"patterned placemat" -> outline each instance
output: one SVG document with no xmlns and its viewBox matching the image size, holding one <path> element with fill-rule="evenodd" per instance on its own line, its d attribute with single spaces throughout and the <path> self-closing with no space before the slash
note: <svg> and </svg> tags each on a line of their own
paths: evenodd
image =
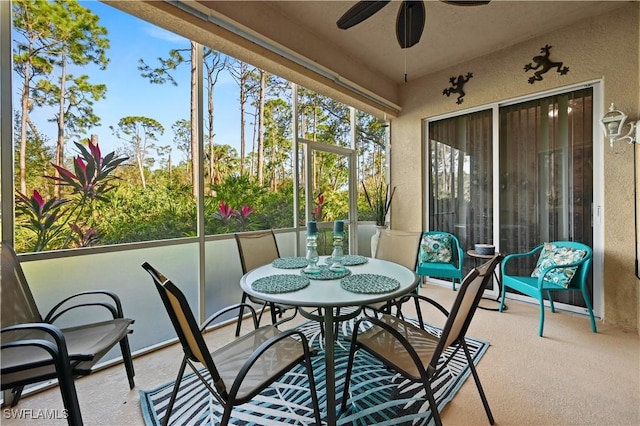
<svg viewBox="0 0 640 426">
<path fill-rule="evenodd" d="M 401 284 L 396 279 L 381 275 L 373 274 L 354 274 L 341 280 L 341 287 L 346 290 L 351 292 L 358 293 L 373 294 L 390 292 L 397 289 Z"/>
<path fill-rule="evenodd" d="M 284 257 L 276 259 L 272 262 L 272 266 L 276 268 L 283 269 L 294 269 L 306 267 L 309 263 L 305 257 Z"/>
<path fill-rule="evenodd" d="M 352 266 L 364 264 L 368 262 L 368 260 L 366 257 L 358 255 L 344 255 L 342 264 L 346 266 Z M 332 259 L 333 258 L 329 257 L 325 260 L 327 264 L 331 264 L 332 263 Z"/>
<path fill-rule="evenodd" d="M 347 269 L 342 272 L 337 272 L 331 271 L 327 265 L 319 265 L 320 271 L 319 273 L 311 274 L 313 273 L 308 273 L 303 269 L 301 272 L 301 274 L 312 279 L 319 280 L 331 280 L 338 279 L 349 276 L 351 273 L 351 271 Z"/>
<path fill-rule="evenodd" d="M 278 274 L 260 278 L 254 281 L 251 285 L 254 290 L 266 293 L 282 293 L 295 291 L 307 287 L 311 281 L 307 277 L 298 275 L 284 274 Z"/>
</svg>

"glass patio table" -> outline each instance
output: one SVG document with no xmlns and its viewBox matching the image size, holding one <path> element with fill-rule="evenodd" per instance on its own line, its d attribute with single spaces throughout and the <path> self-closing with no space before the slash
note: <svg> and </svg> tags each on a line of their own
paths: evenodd
<svg viewBox="0 0 640 426">
<path fill-rule="evenodd" d="M 414 290 L 417 286 L 419 279 L 415 272 L 399 264 L 379 259 L 367 258 L 365 263 L 346 267 L 351 273 L 343 278 L 332 278 L 315 279 L 312 275 L 303 273 L 301 269 L 286 269 L 278 268 L 270 264 L 259 267 L 248 272 L 240 280 L 241 288 L 248 294 L 270 302 L 299 307 L 321 308 L 322 316 L 312 314 L 301 309 L 301 314 L 305 317 L 322 321 L 324 327 L 326 378 L 326 394 L 327 424 L 331 426 L 336 424 L 337 417 L 336 408 L 334 352 L 334 320 L 344 320 L 356 315 L 350 313 L 345 316 L 335 314 L 334 310 L 344 307 L 361 306 L 395 299 Z M 326 256 L 320 258 L 319 264 L 325 264 Z"/>
</svg>

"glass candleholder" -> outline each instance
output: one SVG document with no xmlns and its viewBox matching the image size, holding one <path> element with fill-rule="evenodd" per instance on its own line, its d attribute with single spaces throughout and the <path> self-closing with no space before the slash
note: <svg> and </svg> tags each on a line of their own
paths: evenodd
<svg viewBox="0 0 640 426">
<path fill-rule="evenodd" d="M 310 274 L 316 274 L 320 273 L 320 268 L 318 265 L 319 256 L 317 250 L 317 243 L 318 233 L 307 233 L 307 240 L 306 249 L 307 247 L 306 257 L 308 264 L 306 268 L 304 268 L 304 272 Z"/>
<path fill-rule="evenodd" d="M 328 268 L 332 271 L 337 272 L 343 272 L 347 270 L 343 264 L 344 259 L 343 244 L 344 234 L 341 232 L 333 232 L 333 249 L 331 257 L 331 266 Z"/>
</svg>

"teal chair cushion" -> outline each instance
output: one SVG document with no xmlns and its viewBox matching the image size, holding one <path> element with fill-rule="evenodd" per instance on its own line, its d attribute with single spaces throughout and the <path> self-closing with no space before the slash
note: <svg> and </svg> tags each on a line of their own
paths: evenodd
<svg viewBox="0 0 640 426">
<path fill-rule="evenodd" d="M 420 263 L 440 263 L 447 264 L 452 262 L 452 239 L 450 235 L 446 234 L 429 234 L 425 233 L 422 238 L 420 246 Z"/>
<path fill-rule="evenodd" d="M 461 272 L 459 268 L 454 265 L 450 263 L 431 263 L 427 265 L 419 265 L 417 270 L 417 274 L 420 275 L 431 276 L 441 278 L 461 278 Z"/>
<path fill-rule="evenodd" d="M 550 267 L 576 263 L 586 256 L 586 251 L 563 246 L 559 246 L 552 243 L 545 243 L 541 252 L 534 270 L 530 277 L 539 277 L 542 270 Z M 578 267 L 559 268 L 553 269 L 545 275 L 544 280 L 558 285 L 565 288 L 568 287 Z"/>
</svg>

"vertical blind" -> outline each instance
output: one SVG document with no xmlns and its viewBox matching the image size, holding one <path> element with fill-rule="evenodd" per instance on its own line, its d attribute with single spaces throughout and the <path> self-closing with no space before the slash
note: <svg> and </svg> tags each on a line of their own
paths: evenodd
<svg viewBox="0 0 640 426">
<path fill-rule="evenodd" d="M 430 147 L 429 152 L 430 175 L 429 190 L 429 229 L 450 232 L 458 237 L 464 250 L 472 249 L 475 243 L 493 243 L 493 210 L 492 133 L 492 110 L 485 110 L 474 113 L 433 122 L 429 124 Z"/>
<path fill-rule="evenodd" d="M 593 144 L 592 131 L 593 125 L 592 88 L 539 99 L 500 108 L 499 117 L 499 160 L 500 250 L 506 253 L 526 252 L 544 242 L 561 240 L 578 241 L 593 247 L 592 214 L 593 188 Z M 535 259 L 530 262 L 518 264 L 518 274 L 529 274 L 534 267 Z M 560 301 L 583 306 L 582 296 L 565 295 L 565 300 Z"/>
</svg>

